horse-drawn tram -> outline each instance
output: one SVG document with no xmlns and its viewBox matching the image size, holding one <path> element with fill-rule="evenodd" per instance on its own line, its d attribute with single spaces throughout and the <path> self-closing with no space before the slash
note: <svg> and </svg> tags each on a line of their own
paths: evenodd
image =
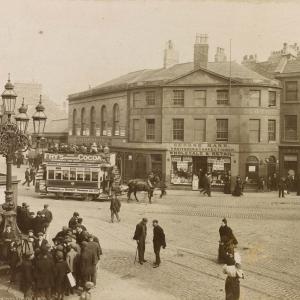
<svg viewBox="0 0 300 300">
<path fill-rule="evenodd" d="M 90 200 L 97 199 L 104 191 L 108 192 L 112 176 L 114 165 L 115 167 L 115 153 L 82 154 L 76 153 L 72 154 L 56 153 L 44 153 L 43 163 L 38 170 L 36 184 L 36 191 L 42 194 L 54 193 L 57 198 L 64 198 L 66 196 L 80 196 L 86 200 Z"/>
</svg>

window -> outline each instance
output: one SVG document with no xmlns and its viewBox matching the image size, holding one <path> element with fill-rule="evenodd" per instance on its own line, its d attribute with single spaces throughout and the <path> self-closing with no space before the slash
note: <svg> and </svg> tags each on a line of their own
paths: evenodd
<svg viewBox="0 0 300 300">
<path fill-rule="evenodd" d="M 146 139 L 149 140 L 155 140 L 155 119 L 146 119 Z"/>
<path fill-rule="evenodd" d="M 206 91 L 204 90 L 195 90 L 194 93 L 194 105 L 197 106 L 206 106 Z"/>
<path fill-rule="evenodd" d="M 139 138 L 139 119 L 134 119 L 133 122 L 133 141 L 137 141 Z"/>
<path fill-rule="evenodd" d="M 63 170 L 63 180 L 69 180 L 69 171 L 67 170 Z"/>
<path fill-rule="evenodd" d="M 286 140 L 297 140 L 297 116 L 295 115 L 286 115 L 284 121 L 284 136 Z"/>
<path fill-rule="evenodd" d="M 117 104 L 115 104 L 113 108 L 113 135 L 116 136 L 120 135 L 119 120 L 119 105 Z"/>
<path fill-rule="evenodd" d="M 96 114 L 95 107 L 92 107 L 90 113 L 90 136 L 95 136 L 96 132 Z"/>
<path fill-rule="evenodd" d="M 174 90 L 173 93 L 173 104 L 175 105 L 184 106 L 184 90 Z"/>
<path fill-rule="evenodd" d="M 272 106 L 276 106 L 276 92 L 274 91 L 269 91 L 269 104 L 267 105 Z"/>
<path fill-rule="evenodd" d="M 155 98 L 156 94 L 155 96 L 155 91 L 147 91 L 146 94 L 146 104 L 149 105 L 155 105 L 155 100 L 156 100 Z"/>
<path fill-rule="evenodd" d="M 92 181 L 94 182 L 98 182 L 98 172 L 92 172 Z"/>
<path fill-rule="evenodd" d="M 48 178 L 49 180 L 53 180 L 54 178 L 54 170 L 49 170 L 48 173 Z"/>
<path fill-rule="evenodd" d="M 197 142 L 204 142 L 206 139 L 206 120 L 204 119 L 195 119 L 194 122 L 194 140 Z"/>
<path fill-rule="evenodd" d="M 62 171 L 55 171 L 55 180 L 61 180 L 62 178 Z"/>
<path fill-rule="evenodd" d="M 140 106 L 140 92 L 134 92 L 133 95 L 133 107 L 136 108 Z"/>
<path fill-rule="evenodd" d="M 182 141 L 184 141 L 184 119 L 173 119 L 173 140 Z"/>
<path fill-rule="evenodd" d="M 216 141 L 228 141 L 228 119 L 217 119 L 217 128 L 216 137 Z"/>
<path fill-rule="evenodd" d="M 75 168 L 71 168 L 70 171 L 70 180 L 76 180 L 76 169 Z"/>
<path fill-rule="evenodd" d="M 250 97 L 249 95 L 250 100 L 248 104 L 251 107 L 258 107 L 260 106 L 261 92 L 258 90 L 250 90 Z"/>
<path fill-rule="evenodd" d="M 89 170 L 85 170 L 84 173 L 84 181 L 90 181 L 91 177 L 90 172 Z"/>
<path fill-rule="evenodd" d="M 276 120 L 268 120 L 268 141 L 276 141 Z"/>
<path fill-rule="evenodd" d="M 228 90 L 218 90 L 217 93 L 217 104 L 220 105 L 228 105 L 229 103 L 229 95 Z"/>
<path fill-rule="evenodd" d="M 260 142 L 260 120 L 256 119 L 250 119 L 249 122 L 249 142 L 251 143 L 255 143 Z"/>
<path fill-rule="evenodd" d="M 73 111 L 73 115 L 72 130 L 72 135 L 74 136 L 76 135 L 77 119 L 77 111 L 75 108 Z"/>
<path fill-rule="evenodd" d="M 83 171 L 77 171 L 77 181 L 83 181 L 84 179 L 84 175 Z"/>
<path fill-rule="evenodd" d="M 286 101 L 297 101 L 297 81 L 289 81 L 285 83 L 286 99 Z"/>
<path fill-rule="evenodd" d="M 81 136 L 85 135 L 85 128 L 86 130 L 85 126 L 86 128 L 85 117 L 85 108 L 82 108 L 81 113 Z"/>
<path fill-rule="evenodd" d="M 106 106 L 102 106 L 101 111 L 101 134 L 102 136 L 106 136 L 107 134 L 107 113 Z"/>
</svg>

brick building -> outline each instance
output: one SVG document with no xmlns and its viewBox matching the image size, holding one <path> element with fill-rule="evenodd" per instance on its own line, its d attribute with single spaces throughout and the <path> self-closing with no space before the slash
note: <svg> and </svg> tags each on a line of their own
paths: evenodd
<svg viewBox="0 0 300 300">
<path fill-rule="evenodd" d="M 234 181 L 235 176 L 240 175 L 255 183 L 259 176 L 266 176 L 275 172 L 277 167 L 279 138 L 280 86 L 277 80 L 267 78 L 235 62 L 227 62 L 224 49 L 218 47 L 214 62 L 208 62 L 208 49 L 207 36 L 201 35 L 196 38 L 194 49 L 194 61 L 190 63 L 178 63 L 173 44 L 169 42 L 164 54 L 164 67 L 160 69 L 132 72 L 91 89 L 69 96 L 69 143 L 84 143 L 97 142 L 108 143 L 117 154 L 117 160 L 123 179 L 146 177 L 149 171 L 159 171 L 169 184 L 177 186 L 197 187 L 197 176 L 200 168 L 212 172 L 214 186 L 221 186 L 224 173 L 230 171 Z M 167 57 L 170 52 L 171 58 Z"/>
</svg>

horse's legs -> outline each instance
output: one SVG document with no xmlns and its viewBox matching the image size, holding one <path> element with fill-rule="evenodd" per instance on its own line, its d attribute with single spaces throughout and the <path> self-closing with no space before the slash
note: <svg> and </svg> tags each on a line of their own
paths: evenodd
<svg viewBox="0 0 300 300">
<path fill-rule="evenodd" d="M 150 205 L 152 203 L 151 199 L 153 196 L 153 191 L 151 188 L 148 192 L 148 197 Z"/>
<path fill-rule="evenodd" d="M 127 202 L 128 202 L 132 199 L 130 199 L 132 191 L 129 189 L 127 195 Z"/>
<path fill-rule="evenodd" d="M 134 190 L 134 195 L 137 202 L 139 202 L 139 201 L 136 194 L 137 190 Z"/>
</svg>

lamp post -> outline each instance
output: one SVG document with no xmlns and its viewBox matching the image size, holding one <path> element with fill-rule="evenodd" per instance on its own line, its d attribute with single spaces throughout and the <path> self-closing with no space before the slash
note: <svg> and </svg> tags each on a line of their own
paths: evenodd
<svg viewBox="0 0 300 300">
<path fill-rule="evenodd" d="M 6 120 L 0 126 L 0 152 L 6 159 L 6 166 L 7 170 L 6 175 L 6 181 L 5 202 L 2 206 L 2 225 L 5 227 L 10 224 L 17 240 L 20 236 L 20 231 L 17 226 L 16 219 L 16 205 L 13 199 L 12 180 L 12 166 L 14 154 L 18 151 L 26 151 L 30 146 L 30 142 L 26 133 L 28 125 L 29 119 L 27 115 L 27 108 L 24 103 L 24 98 L 22 104 L 22 105 L 19 109 L 19 114 L 15 117 L 15 122 L 11 118 L 14 113 L 17 95 L 14 91 L 14 87 L 9 76 L 8 81 L 5 85 L 5 89 L 1 96 L 3 101 L 3 112 Z"/>
</svg>

